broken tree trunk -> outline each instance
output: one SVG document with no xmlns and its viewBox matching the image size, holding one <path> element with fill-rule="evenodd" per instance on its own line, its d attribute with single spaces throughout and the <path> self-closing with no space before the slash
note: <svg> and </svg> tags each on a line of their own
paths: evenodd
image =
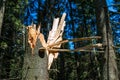
<svg viewBox="0 0 120 80">
<path fill-rule="evenodd" d="M 32 29 L 32 33 L 34 34 L 27 34 L 29 35 L 25 37 L 27 38 L 28 36 L 28 40 L 26 40 L 26 51 L 24 57 L 24 63 L 23 67 L 22 80 L 49 80 L 49 77 L 47 67 L 48 66 L 47 61 L 48 63 L 47 58 L 47 56 L 45 51 L 41 51 L 40 53 L 39 48 L 39 47 L 43 47 L 42 46 L 40 42 L 39 38 L 36 37 L 38 37 L 36 33 L 40 29 L 36 30 L 34 26 L 32 26 L 28 28 Z M 29 33 L 29 29 L 28 32 L 26 33 Z M 34 41 L 35 39 L 35 43 Z"/>
<path fill-rule="evenodd" d="M 44 46 L 44 52 L 45 50 L 48 57 L 48 70 L 49 70 L 53 62 L 54 61 L 52 60 L 57 58 L 59 53 L 57 52 L 59 51 L 50 51 L 47 49 L 51 48 L 49 49 L 60 48 L 61 44 L 62 43 L 54 45 L 50 47 L 51 46 L 48 46 L 56 43 L 60 41 L 62 41 L 62 37 L 64 29 L 65 24 L 65 20 L 64 22 L 66 15 L 66 14 L 65 12 L 62 16 L 61 20 L 59 22 L 59 18 L 55 18 L 53 22 L 52 30 L 50 31 L 48 37 L 47 42 L 45 41 L 44 36 L 41 32 L 39 36 L 40 40 L 40 43 L 41 41 L 43 48 Z"/>
</svg>

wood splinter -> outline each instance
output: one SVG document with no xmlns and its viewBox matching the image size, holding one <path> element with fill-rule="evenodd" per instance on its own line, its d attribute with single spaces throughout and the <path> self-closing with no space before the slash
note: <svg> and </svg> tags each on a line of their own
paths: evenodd
<svg viewBox="0 0 120 80">
<path fill-rule="evenodd" d="M 32 54 L 34 54 L 33 51 L 36 45 L 37 38 L 39 38 L 42 45 L 46 50 L 46 51 L 48 58 L 48 70 L 49 70 L 53 62 L 54 61 L 52 60 L 57 58 L 59 54 L 57 50 L 57 52 L 51 52 L 46 48 L 50 48 L 53 49 L 55 47 L 59 49 L 61 45 L 61 44 L 56 45 L 52 47 L 47 47 L 50 45 L 56 43 L 60 41 L 62 41 L 62 36 L 64 31 L 65 21 L 64 22 L 66 15 L 66 13 L 63 13 L 62 17 L 59 23 L 59 18 L 55 18 L 53 22 L 52 30 L 49 32 L 49 34 L 47 42 L 45 41 L 44 36 L 39 30 L 40 30 L 40 25 L 39 27 L 36 31 L 36 25 L 34 26 L 29 26 L 27 27 L 28 33 L 28 42 L 32 50 Z"/>
<path fill-rule="evenodd" d="M 52 30 L 49 32 L 49 35 L 47 41 L 47 47 L 50 48 L 51 48 L 51 49 L 55 47 L 59 49 L 61 45 L 61 44 L 56 45 L 52 47 L 48 47 L 50 45 L 58 42 L 62 40 L 62 36 L 64 31 L 65 21 L 64 22 L 66 15 L 66 13 L 63 13 L 62 17 L 59 23 L 59 18 L 55 18 L 53 22 Z M 46 47 L 48 59 L 48 70 L 49 70 L 53 62 L 53 59 L 57 59 L 57 58 L 59 54 L 58 50 L 57 52 L 53 52 L 51 51 L 50 53 L 49 49 L 48 51 Z"/>
<path fill-rule="evenodd" d="M 38 29 L 36 29 L 36 25 L 34 23 L 34 25 L 26 27 L 26 28 L 28 31 L 28 42 L 30 46 L 30 47 L 32 50 L 32 55 L 34 55 L 34 49 L 36 45 L 37 38 L 40 32 L 39 33 L 40 27 L 39 25 Z"/>
</svg>

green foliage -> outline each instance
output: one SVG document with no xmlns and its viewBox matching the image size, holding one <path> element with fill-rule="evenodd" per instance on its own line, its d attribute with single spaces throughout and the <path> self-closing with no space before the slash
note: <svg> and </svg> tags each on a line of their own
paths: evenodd
<svg viewBox="0 0 120 80">
<path fill-rule="evenodd" d="M 0 78 L 3 79 L 11 79 L 20 80 L 21 76 L 22 63 L 24 50 L 23 45 L 24 45 L 23 42 L 24 42 L 23 39 L 23 26 L 21 22 L 22 22 L 20 16 L 23 12 L 20 11 L 24 8 L 22 7 L 21 6 L 21 0 L 14 1 L 8 0 L 6 0 L 6 3 L 5 7 L 6 5 L 5 9 L 6 7 L 5 11 L 6 9 L 4 16 L 4 20 L 2 30 L 2 37 L 0 41 L 0 49 L 1 47 L 0 51 L 1 55 L 0 56 L 0 61 L 3 61 L 0 63 L 2 68 L 2 70 L 1 68 L 2 74 L 0 74 L 1 77 Z"/>
<path fill-rule="evenodd" d="M 1 41 L 1 45 L 0 48 L 5 49 L 8 47 L 7 43 L 3 41 L 2 43 Z"/>
</svg>

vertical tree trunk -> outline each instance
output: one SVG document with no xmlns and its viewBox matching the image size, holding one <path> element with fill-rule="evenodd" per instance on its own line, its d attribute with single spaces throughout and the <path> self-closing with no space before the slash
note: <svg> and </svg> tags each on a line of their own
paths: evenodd
<svg viewBox="0 0 120 80">
<path fill-rule="evenodd" d="M 107 36 L 107 40 L 108 54 L 108 64 L 107 62 L 108 66 L 109 74 L 109 78 L 107 79 L 112 80 L 119 80 L 118 76 L 118 72 L 116 60 L 116 55 L 113 47 L 111 46 L 114 45 L 113 42 L 112 29 L 110 23 L 109 18 L 108 14 L 109 16 L 108 9 L 107 7 L 104 8 L 106 15 L 105 13 L 106 18 L 106 22 L 107 28 L 106 26 Z"/>
<path fill-rule="evenodd" d="M 1 33 L 3 20 L 5 8 L 5 0 L 3 0 L 2 2 L 1 0 L 0 7 L 0 35 L 1 37 Z"/>
<path fill-rule="evenodd" d="M 26 52 L 24 56 L 24 63 L 23 67 L 22 80 L 48 80 L 49 79 L 48 75 L 47 66 L 47 57 L 46 52 L 38 52 L 40 47 L 41 47 L 41 44 L 39 39 L 37 39 L 36 46 L 34 50 L 34 54 L 35 53 L 33 56 L 31 52 L 32 52 L 29 46 L 27 40 L 26 43 Z"/>
<path fill-rule="evenodd" d="M 1 33 L 3 20 L 4 13 L 5 9 L 5 5 L 3 1 L 1 0 L 0 3 L 0 36 L 1 38 Z M 0 68 L 0 80 L 1 79 L 2 71 Z M 1 69 L 2 67 L 2 61 L 0 61 L 0 67 Z M 0 54 L 0 56 L 1 56 L 1 55 Z M 1 58 L 1 60 L 2 60 L 2 59 Z"/>
<path fill-rule="evenodd" d="M 108 11 L 107 7 L 106 2 L 105 0 L 95 0 L 96 10 L 96 16 L 97 22 L 98 34 L 100 37 L 101 35 L 103 39 L 102 43 L 106 45 L 105 47 L 105 51 L 104 56 L 105 60 L 103 68 L 103 80 L 119 80 L 118 77 L 118 71 L 116 61 L 115 62 L 116 56 L 114 50 L 112 46 L 113 45 L 112 32 L 109 20 Z"/>
</svg>

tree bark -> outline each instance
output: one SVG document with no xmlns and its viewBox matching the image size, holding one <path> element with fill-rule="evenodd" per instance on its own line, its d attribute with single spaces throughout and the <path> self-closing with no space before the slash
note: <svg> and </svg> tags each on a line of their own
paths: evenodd
<svg viewBox="0 0 120 80">
<path fill-rule="evenodd" d="M 36 54 L 32 55 L 32 52 L 29 46 L 27 40 L 26 43 L 26 51 L 24 57 L 24 63 L 23 67 L 22 80 L 48 80 L 49 79 L 47 67 L 48 67 L 47 64 L 47 57 L 46 52 L 40 52 L 39 49 L 41 46 L 40 40 L 38 39 L 37 38 L 36 46 L 34 50 L 34 53 Z"/>
<path fill-rule="evenodd" d="M 0 3 L 0 36 L 1 38 L 1 34 L 2 28 L 3 20 L 5 9 L 5 1 L 1 0 Z M 0 60 L 0 80 L 1 78 L 2 70 L 1 72 L 2 66 L 2 62 Z"/>
<path fill-rule="evenodd" d="M 108 14 L 109 15 L 107 7 L 104 8 L 106 15 L 106 22 L 107 28 L 106 26 L 107 36 L 107 40 L 108 54 L 108 66 L 109 74 L 109 78 L 107 79 L 112 80 L 119 80 L 118 76 L 118 72 L 116 60 L 116 55 L 113 47 L 111 46 L 114 45 L 113 42 L 112 29 L 110 23 L 109 18 Z"/>
<path fill-rule="evenodd" d="M 98 30 L 98 34 L 100 37 L 100 35 L 102 36 L 102 40 L 103 44 L 107 45 L 105 47 L 105 51 L 104 56 L 105 60 L 103 68 L 103 80 L 119 80 L 118 75 L 118 71 L 116 61 L 115 62 L 116 57 L 113 47 L 112 48 L 113 42 L 112 35 L 112 31 L 109 20 L 108 11 L 107 7 L 106 7 L 107 5 L 105 0 L 95 0 L 96 12 L 97 26 Z"/>
<path fill-rule="evenodd" d="M 0 4 L 0 35 L 1 37 L 2 25 L 4 16 L 5 8 L 5 0 L 2 0 Z M 1 7 L 1 5 L 2 5 L 2 6 Z"/>
</svg>

